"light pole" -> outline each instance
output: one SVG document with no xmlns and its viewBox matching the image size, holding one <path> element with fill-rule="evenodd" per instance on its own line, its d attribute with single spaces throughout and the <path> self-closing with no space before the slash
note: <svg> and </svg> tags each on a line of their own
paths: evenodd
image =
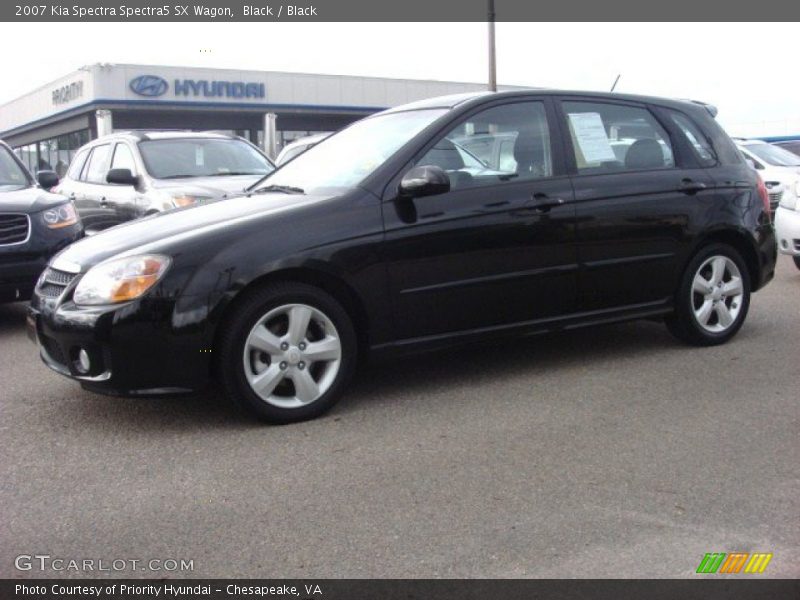
<svg viewBox="0 0 800 600">
<path fill-rule="evenodd" d="M 494 0 L 488 0 L 488 52 L 489 72 L 488 89 L 491 91 L 497 91 L 496 72 L 495 28 L 495 15 Z"/>
</svg>

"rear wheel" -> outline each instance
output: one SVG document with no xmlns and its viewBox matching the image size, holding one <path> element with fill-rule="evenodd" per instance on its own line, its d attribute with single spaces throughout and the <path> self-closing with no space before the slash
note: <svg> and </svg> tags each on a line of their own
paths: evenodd
<svg viewBox="0 0 800 600">
<path fill-rule="evenodd" d="M 725 244 L 712 244 L 700 250 L 690 262 L 682 278 L 680 286 L 675 298 L 675 313 L 666 319 L 669 330 L 678 338 L 693 345 L 706 346 L 724 343 L 733 337 L 742 326 L 749 308 L 751 284 L 748 270 L 739 253 L 732 247 Z"/>
<path fill-rule="evenodd" d="M 287 423 L 309 419 L 320 415 L 334 405 L 353 370 L 356 359 L 356 337 L 350 317 L 336 300 L 321 290 L 305 284 L 281 283 L 262 288 L 245 299 L 225 326 L 219 341 L 218 376 L 227 396 L 256 417 L 274 423 Z"/>
</svg>

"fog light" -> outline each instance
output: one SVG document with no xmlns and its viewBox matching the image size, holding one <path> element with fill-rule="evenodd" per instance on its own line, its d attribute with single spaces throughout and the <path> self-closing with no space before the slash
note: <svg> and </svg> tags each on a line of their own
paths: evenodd
<svg viewBox="0 0 800 600">
<path fill-rule="evenodd" d="M 88 354 L 84 349 L 80 349 L 77 362 L 76 367 L 79 372 L 83 374 L 89 373 L 91 367 L 91 363 L 90 358 Z"/>
</svg>

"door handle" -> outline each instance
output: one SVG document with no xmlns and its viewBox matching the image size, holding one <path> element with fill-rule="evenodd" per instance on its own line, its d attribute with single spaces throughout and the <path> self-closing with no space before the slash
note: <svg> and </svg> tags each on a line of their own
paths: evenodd
<svg viewBox="0 0 800 600">
<path fill-rule="evenodd" d="M 560 197 L 551 197 L 544 193 L 531 193 L 531 200 L 528 207 L 534 210 L 545 212 L 549 211 L 551 208 L 565 204 L 565 200 Z"/>
<path fill-rule="evenodd" d="M 681 182 L 678 189 L 682 192 L 688 194 L 693 194 L 703 190 L 707 189 L 708 186 L 704 183 L 695 181 L 689 178 L 684 178 Z"/>
<path fill-rule="evenodd" d="M 103 196 L 100 200 L 100 206 L 105 208 L 106 207 L 108 206 L 107 199 L 104 197 Z"/>
</svg>

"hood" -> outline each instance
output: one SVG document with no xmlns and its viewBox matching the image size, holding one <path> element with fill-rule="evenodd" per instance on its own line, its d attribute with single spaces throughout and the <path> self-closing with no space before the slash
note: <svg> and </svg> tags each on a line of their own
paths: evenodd
<svg viewBox="0 0 800 600">
<path fill-rule="evenodd" d="M 188 194 L 205 195 L 215 198 L 221 198 L 241 194 L 244 190 L 264 177 L 260 175 L 245 175 L 243 176 L 216 176 L 183 178 L 154 181 L 154 187 L 168 191 L 176 189 Z"/>
<path fill-rule="evenodd" d="M 38 187 L 32 186 L 21 189 L 12 191 L 2 191 L 0 188 L 0 212 L 10 212 L 30 214 L 36 213 L 58 204 L 64 203 L 67 199 L 63 196 L 48 192 Z"/>
<path fill-rule="evenodd" d="M 157 252 L 162 245 L 176 242 L 182 239 L 192 239 L 230 228 L 232 233 L 248 222 L 263 222 L 280 213 L 291 211 L 328 199 L 332 196 L 314 196 L 277 193 L 267 193 L 250 196 L 242 196 L 160 213 L 110 228 L 71 245 L 59 254 L 59 258 L 81 265 L 84 271 L 89 267 L 117 255 L 144 252 Z"/>
</svg>

